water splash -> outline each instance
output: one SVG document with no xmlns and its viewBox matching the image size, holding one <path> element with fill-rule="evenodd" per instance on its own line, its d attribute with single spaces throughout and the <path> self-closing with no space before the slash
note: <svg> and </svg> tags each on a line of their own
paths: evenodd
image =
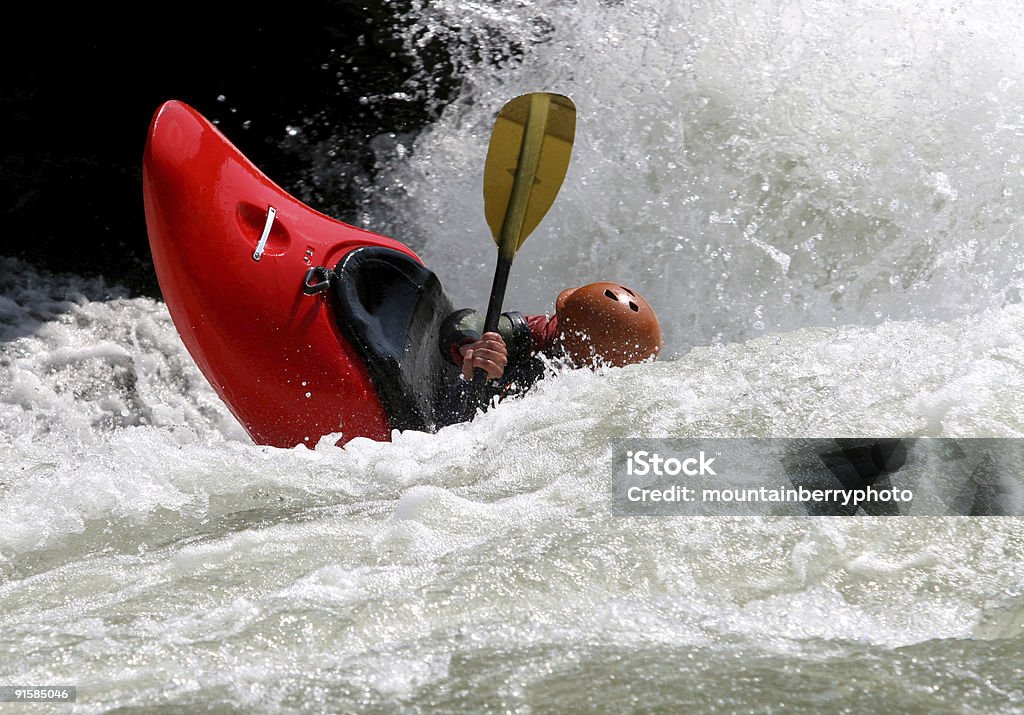
<svg viewBox="0 0 1024 715">
<path fill-rule="evenodd" d="M 812 325 L 875 323 L 890 318 L 951 318 L 1019 300 L 1024 268 L 1018 200 L 1024 190 L 1024 84 L 1015 79 L 1024 69 L 1024 52 L 1013 37 L 1024 16 L 1018 3 L 993 1 L 962 6 L 941 1 L 914 4 L 869 0 L 856 4 L 824 0 L 775 4 L 720 2 L 698 6 L 661 3 L 611 3 L 585 0 L 536 4 L 431 3 L 418 17 L 422 34 L 454 27 L 472 35 L 462 95 L 413 146 L 412 156 L 391 162 L 366 220 L 415 244 L 462 305 L 478 305 L 485 299 L 493 259 L 482 217 L 481 176 L 492 117 L 504 101 L 521 92 L 548 89 L 572 95 L 579 108 L 579 135 L 572 166 L 557 204 L 518 256 L 508 305 L 543 312 L 562 286 L 608 277 L 633 284 L 663 311 L 670 347 L 678 352 L 690 346 Z M 515 45 L 522 53 L 494 62 L 499 47 Z M 490 36 L 491 52 L 479 52 Z"/>
</svg>

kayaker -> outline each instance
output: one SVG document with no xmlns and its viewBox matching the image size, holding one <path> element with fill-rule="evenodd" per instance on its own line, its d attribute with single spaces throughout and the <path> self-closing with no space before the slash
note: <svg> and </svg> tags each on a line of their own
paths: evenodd
<svg viewBox="0 0 1024 715">
<path fill-rule="evenodd" d="M 450 362 L 461 367 L 466 386 L 472 379 L 476 368 L 486 371 L 490 393 L 501 397 L 526 391 L 543 376 L 548 363 L 561 362 L 573 367 L 596 366 L 602 364 L 622 366 L 656 358 L 663 345 L 660 324 L 650 303 L 637 292 L 618 283 L 598 282 L 562 291 L 556 299 L 554 315 L 523 315 L 515 312 L 503 313 L 498 332 L 479 335 L 484 317 L 472 309 L 458 310 L 446 320 L 440 333 L 441 349 Z M 453 401 L 464 399 L 466 390 L 461 388 Z M 459 414 L 459 407 L 453 407 L 453 414 Z"/>
</svg>

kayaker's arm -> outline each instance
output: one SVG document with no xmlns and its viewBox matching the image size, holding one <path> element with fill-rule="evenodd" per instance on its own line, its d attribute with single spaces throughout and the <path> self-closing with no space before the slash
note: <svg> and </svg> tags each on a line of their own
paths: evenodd
<svg viewBox="0 0 1024 715">
<path fill-rule="evenodd" d="M 499 334 L 507 350 L 507 363 L 500 378 L 487 381 L 488 401 L 496 397 L 500 399 L 509 395 L 522 393 L 541 378 L 544 372 L 544 364 L 537 354 L 550 346 L 546 329 L 549 321 L 545 316 L 532 316 L 525 318 L 520 313 L 504 313 L 499 321 Z M 471 309 L 456 311 L 444 321 L 439 332 L 439 347 L 442 353 L 452 364 L 462 365 L 461 348 L 472 344 L 481 338 L 484 316 Z M 452 385 L 446 400 L 447 407 L 442 413 L 443 424 L 449 424 L 467 419 L 473 383 L 467 380 L 457 380 Z"/>
<path fill-rule="evenodd" d="M 442 323 L 439 333 L 439 348 L 447 360 L 453 364 L 463 366 L 463 349 L 480 342 L 484 316 L 471 309 L 464 309 L 455 312 Z M 490 379 L 500 378 L 504 373 L 505 365 L 516 367 L 530 359 L 532 355 L 533 338 L 527 320 L 518 312 L 503 313 L 499 320 L 497 333 L 505 349 L 505 363 L 497 374 L 491 374 L 494 370 L 488 370 Z M 501 349 L 484 341 L 479 347 L 492 352 Z M 490 354 L 483 356 L 488 359 L 496 359 L 499 355 Z M 485 368 L 497 366 L 478 365 Z"/>
</svg>

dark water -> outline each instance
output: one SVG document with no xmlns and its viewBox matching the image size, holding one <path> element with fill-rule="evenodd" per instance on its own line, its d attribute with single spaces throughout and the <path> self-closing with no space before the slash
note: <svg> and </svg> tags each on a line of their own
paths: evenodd
<svg viewBox="0 0 1024 715">
<path fill-rule="evenodd" d="M 458 71 L 444 37 L 415 43 L 409 2 L 366 3 L 345 1 L 296 3 L 285 12 L 266 12 L 240 2 L 202 3 L 185 0 L 163 8 L 157 15 L 123 10 L 116 20 L 91 8 L 25 7 L 17 31 L 21 39 L 7 64 L 12 68 L 0 92 L 0 108 L 9 142 L 0 153 L 0 179 L 8 187 L 0 207 L 7 231 L 0 255 L 18 256 L 51 270 L 103 276 L 144 294 L 159 296 L 146 239 L 141 190 L 141 157 L 149 122 L 160 104 L 172 98 L 188 102 L 216 122 L 244 152 L 280 184 L 320 210 L 353 222 L 379 161 L 369 144 L 381 134 L 414 135 L 443 108 L 458 84 Z"/>
</svg>

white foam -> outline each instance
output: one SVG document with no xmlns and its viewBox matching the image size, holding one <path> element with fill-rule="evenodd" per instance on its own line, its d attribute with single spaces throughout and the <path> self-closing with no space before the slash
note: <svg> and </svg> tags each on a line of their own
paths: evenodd
<svg viewBox="0 0 1024 715">
<path fill-rule="evenodd" d="M 785 3 L 728 2 L 711 5 L 653 2 L 506 3 L 499 6 L 449 0 L 420 11 L 412 37 L 441 33 L 463 47 L 464 88 L 459 98 L 416 143 L 411 156 L 392 161 L 367 220 L 415 244 L 461 305 L 483 308 L 494 260 L 482 209 L 482 170 L 492 118 L 503 102 L 520 92 L 546 90 L 570 94 L 580 110 L 574 158 L 557 203 L 517 256 L 506 305 L 530 311 L 549 310 L 562 287 L 605 278 L 634 285 L 662 312 L 670 350 L 800 327 L 923 317 L 950 318 L 1020 300 L 1024 264 L 1019 199 L 1024 193 L 1024 82 L 1024 53 L 1014 34 L 1023 19 L 1019 3 L 1001 0 L 961 5 L 874 0 Z M 472 62 L 518 44 L 529 48 L 524 56 L 495 67 Z"/>
</svg>

